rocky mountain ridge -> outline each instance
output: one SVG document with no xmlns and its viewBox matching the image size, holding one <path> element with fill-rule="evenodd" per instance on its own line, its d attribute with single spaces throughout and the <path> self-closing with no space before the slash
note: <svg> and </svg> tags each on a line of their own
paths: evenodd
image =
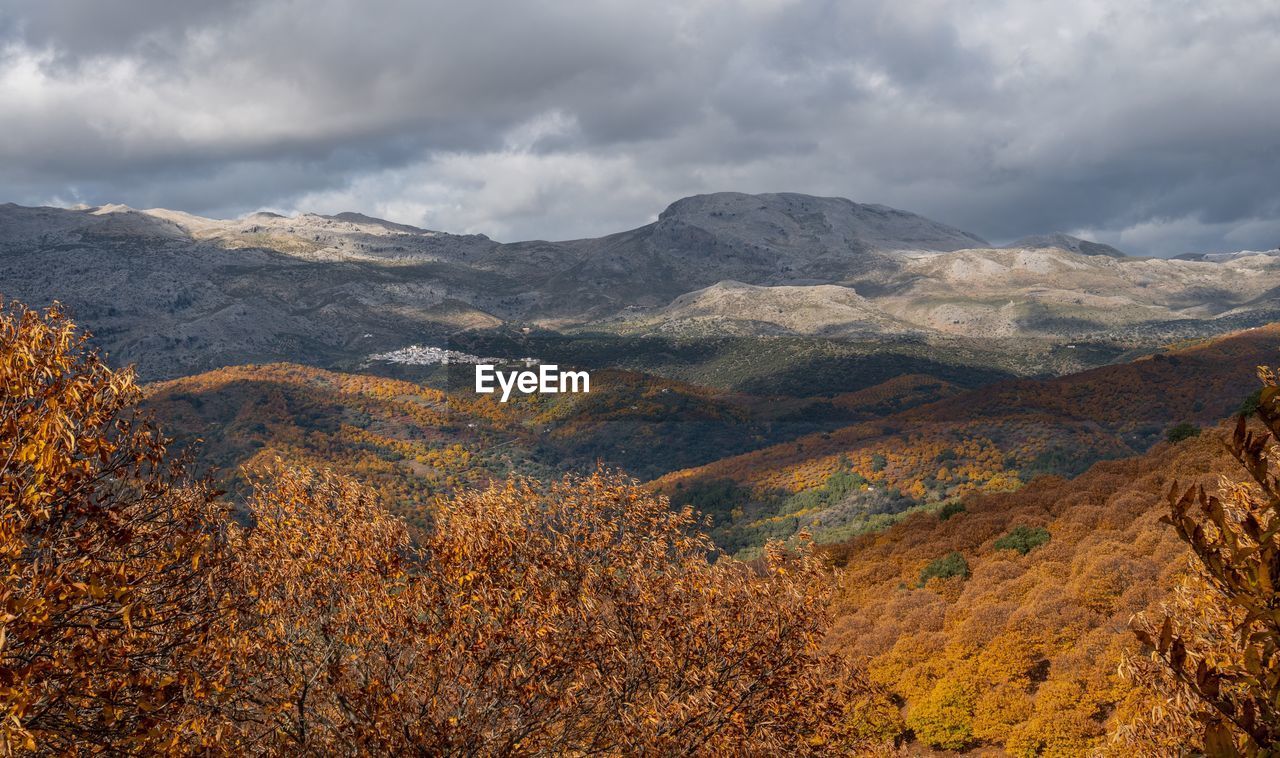
<svg viewBox="0 0 1280 758">
<path fill-rule="evenodd" d="M 1077 239 L 1054 234 L 998 249 L 974 235 L 901 210 L 796 194 L 717 193 L 680 199 L 646 226 L 594 239 L 500 243 L 481 235 L 453 235 L 351 213 L 286 217 L 266 211 L 227 221 L 166 210 L 140 211 L 117 205 L 69 209 L 0 205 L 0 294 L 38 306 L 60 300 L 91 328 L 117 362 L 136 362 L 146 378 L 174 376 L 235 363 L 289 360 L 331 365 L 412 344 L 442 344 L 451 334 L 507 324 L 617 334 L 801 334 L 834 339 L 953 336 L 1042 341 L 1045 345 L 1124 336 L 1126 348 L 1173 338 L 1210 334 L 1272 320 L 1280 290 L 1280 257 L 1250 254 L 1210 260 L 1139 259 Z"/>
</svg>

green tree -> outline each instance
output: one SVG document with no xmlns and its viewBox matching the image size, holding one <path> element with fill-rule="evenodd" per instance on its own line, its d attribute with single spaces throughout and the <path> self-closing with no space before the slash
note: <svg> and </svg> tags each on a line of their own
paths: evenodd
<svg viewBox="0 0 1280 758">
<path fill-rule="evenodd" d="M 1045 527 L 1037 527 L 1033 528 L 1021 525 L 1016 527 L 1003 536 L 994 541 L 994 547 L 998 550 L 1014 550 L 1025 556 L 1033 549 L 1049 542 L 1051 537 L 1050 533 Z"/>
<path fill-rule="evenodd" d="M 1247 417 L 1253 415 L 1258 409 L 1261 397 L 1262 389 L 1256 390 L 1244 399 L 1237 410 L 1237 415 Z"/>
<path fill-rule="evenodd" d="M 1176 444 L 1190 438 L 1198 436 L 1201 432 L 1200 427 L 1189 422 L 1181 422 L 1169 428 L 1166 434 L 1166 438 L 1168 442 Z"/>
<path fill-rule="evenodd" d="M 929 579 L 936 578 L 944 579 L 956 577 L 966 578 L 970 577 L 970 568 L 963 556 L 958 552 L 954 551 L 933 561 L 922 570 L 919 579 L 919 586 L 923 587 Z"/>
</svg>

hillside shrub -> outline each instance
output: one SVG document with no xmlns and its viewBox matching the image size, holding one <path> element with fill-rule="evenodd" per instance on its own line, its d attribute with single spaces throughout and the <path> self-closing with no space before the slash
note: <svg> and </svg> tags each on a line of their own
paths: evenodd
<svg viewBox="0 0 1280 758">
<path fill-rule="evenodd" d="M 946 750 L 964 750 L 974 742 L 972 726 L 976 696 L 976 689 L 971 681 L 956 671 L 940 679 L 926 698 L 911 710 L 907 718 L 907 725 L 912 728 L 917 738 L 928 745 Z"/>
<path fill-rule="evenodd" d="M 1022 555 L 1026 555 L 1033 549 L 1049 542 L 1051 537 L 1050 533 L 1045 527 L 1037 527 L 1033 528 L 1020 525 L 995 541 L 994 546 L 997 550 L 1015 550 Z"/>
<path fill-rule="evenodd" d="M 1262 391 L 1260 388 L 1247 396 L 1241 403 L 1236 412 L 1237 415 L 1246 417 L 1250 416 L 1258 410 Z"/>
<path fill-rule="evenodd" d="M 1174 444 L 1178 443 L 1193 437 L 1199 436 L 1201 429 L 1197 425 L 1187 422 L 1181 422 L 1169 428 L 1166 434 L 1167 441 Z"/>
<path fill-rule="evenodd" d="M 932 578 L 946 579 L 955 577 L 959 577 L 967 579 L 970 575 L 970 569 L 968 563 L 960 553 L 954 551 L 933 561 L 921 571 L 918 585 L 922 587 Z"/>
</svg>

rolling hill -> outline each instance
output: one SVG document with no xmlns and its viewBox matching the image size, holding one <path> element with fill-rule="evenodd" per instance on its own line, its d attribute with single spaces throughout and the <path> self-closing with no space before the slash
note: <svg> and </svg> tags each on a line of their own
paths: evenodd
<svg viewBox="0 0 1280 758">
<path fill-rule="evenodd" d="M 278 457 L 302 465 L 333 468 L 375 485 L 391 508 L 420 526 L 429 520 L 430 505 L 437 496 L 477 486 L 514 472 L 547 477 L 569 470 L 589 471 L 602 463 L 648 479 L 695 462 L 707 462 L 815 431 L 882 415 L 958 392 L 956 386 L 917 374 L 899 377 L 872 388 L 828 398 L 763 397 L 717 390 L 633 372 L 612 371 L 595 374 L 592 394 L 524 396 L 505 404 L 467 392 L 452 392 L 397 378 L 335 372 L 301 365 L 281 363 L 230 367 L 148 385 L 146 405 L 180 446 L 192 451 L 199 471 L 212 473 L 224 487 L 239 490 L 245 483 L 243 471 Z"/>
</svg>

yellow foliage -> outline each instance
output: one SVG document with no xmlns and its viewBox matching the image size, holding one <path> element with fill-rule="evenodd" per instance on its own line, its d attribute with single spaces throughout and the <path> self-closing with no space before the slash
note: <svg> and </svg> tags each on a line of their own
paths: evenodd
<svg viewBox="0 0 1280 758">
<path fill-rule="evenodd" d="M 961 668 L 950 671 L 934 684 L 933 690 L 919 702 L 910 706 L 907 713 L 906 722 L 922 742 L 938 748 L 960 750 L 970 745 L 974 738 L 973 723 L 975 707 L 978 693 L 967 671 Z"/>
</svg>

